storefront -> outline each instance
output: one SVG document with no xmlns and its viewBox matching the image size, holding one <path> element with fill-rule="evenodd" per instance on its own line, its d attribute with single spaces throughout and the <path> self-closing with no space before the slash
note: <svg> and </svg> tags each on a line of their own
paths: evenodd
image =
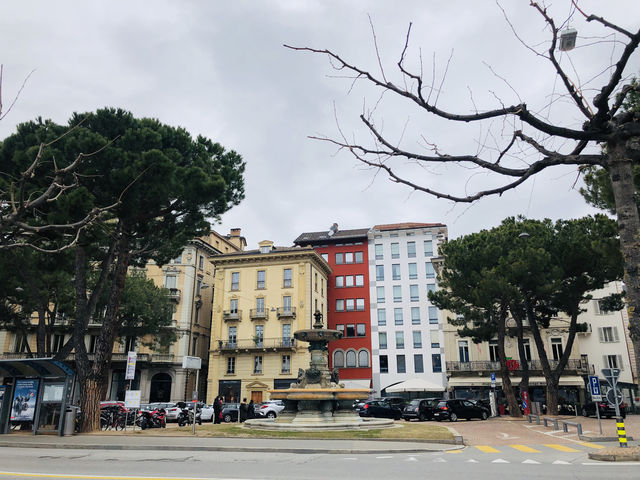
<svg viewBox="0 0 640 480">
<path fill-rule="evenodd" d="M 0 388 L 0 435 L 18 430 L 24 431 L 29 430 L 36 434 L 50 433 L 63 435 L 64 415 L 71 396 L 74 377 L 74 371 L 62 362 L 46 358 L 39 359 L 24 359 L 0 360 L 0 377 L 2 381 Z"/>
</svg>

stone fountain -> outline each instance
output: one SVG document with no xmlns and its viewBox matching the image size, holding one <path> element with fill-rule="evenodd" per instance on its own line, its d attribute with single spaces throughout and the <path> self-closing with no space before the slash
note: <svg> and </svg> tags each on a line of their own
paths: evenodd
<svg viewBox="0 0 640 480">
<path fill-rule="evenodd" d="M 271 400 L 283 400 L 285 408 L 276 419 L 250 419 L 244 424 L 249 428 L 284 430 L 341 430 L 383 428 L 393 426 L 393 420 L 370 418 L 361 418 L 351 407 L 355 399 L 366 399 L 370 394 L 370 389 L 348 389 L 339 383 L 338 369 L 328 370 L 328 342 L 342 338 L 342 332 L 324 328 L 321 312 L 317 311 L 314 315 L 315 321 L 312 329 L 294 331 L 294 336 L 297 340 L 309 343 L 310 365 L 308 369 L 299 369 L 297 381 L 291 384 L 289 389 L 278 389 L 269 391 Z"/>
</svg>

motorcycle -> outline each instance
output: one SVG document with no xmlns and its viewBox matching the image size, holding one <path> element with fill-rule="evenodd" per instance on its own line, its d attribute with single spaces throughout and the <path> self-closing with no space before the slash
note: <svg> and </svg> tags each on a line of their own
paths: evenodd
<svg viewBox="0 0 640 480">
<path fill-rule="evenodd" d="M 147 428 L 166 428 L 166 413 L 164 409 L 160 408 L 161 409 L 156 409 L 150 412 L 146 411 L 141 411 L 136 421 L 136 425 L 137 425 L 143 430 Z"/>
<path fill-rule="evenodd" d="M 188 409 L 184 407 L 179 414 L 177 418 L 178 426 L 181 427 L 189 424 L 189 425 L 193 423 L 193 410 Z M 200 425 L 202 425 L 201 412 L 199 408 L 196 413 L 196 422 Z"/>
</svg>

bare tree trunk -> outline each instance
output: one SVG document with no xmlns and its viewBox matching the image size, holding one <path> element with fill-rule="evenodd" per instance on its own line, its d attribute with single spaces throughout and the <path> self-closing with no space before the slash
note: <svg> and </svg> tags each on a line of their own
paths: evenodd
<svg viewBox="0 0 640 480">
<path fill-rule="evenodd" d="M 519 383 L 520 397 L 522 399 L 522 394 L 529 391 L 529 366 L 524 347 L 523 328 L 523 319 L 521 313 L 514 308 L 511 312 L 516 324 L 516 329 L 518 348 L 520 363 L 522 371 L 520 385 Z"/>
<path fill-rule="evenodd" d="M 82 387 L 80 391 L 80 402 L 83 420 L 82 427 L 82 432 L 90 432 L 100 429 L 100 402 L 103 398 L 103 393 L 102 384 L 94 378 L 78 378 Z"/>
<path fill-rule="evenodd" d="M 624 260 L 624 279 L 629 320 L 629 333 L 636 352 L 640 351 L 640 220 L 638 211 L 634 181 L 632 158 L 637 158 L 640 148 L 636 139 L 635 144 L 630 140 L 624 145 L 616 144 L 612 142 L 607 143 L 608 164 L 607 169 L 610 177 L 615 203 L 621 248 Z M 640 377 L 640 356 L 635 355 L 636 371 Z"/>
<path fill-rule="evenodd" d="M 502 389 L 508 404 L 510 416 L 517 418 L 521 417 L 522 415 L 518 405 L 512 385 L 505 352 L 506 316 L 506 309 L 501 309 L 500 315 L 497 326 L 498 342 L 498 354 L 500 365 L 500 371 L 502 379 Z"/>
</svg>

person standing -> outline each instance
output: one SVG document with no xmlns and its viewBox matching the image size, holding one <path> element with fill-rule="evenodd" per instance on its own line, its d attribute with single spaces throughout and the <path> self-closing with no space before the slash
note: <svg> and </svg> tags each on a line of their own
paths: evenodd
<svg viewBox="0 0 640 480">
<path fill-rule="evenodd" d="M 217 396 L 214 401 L 213 405 L 214 411 L 214 424 L 220 424 L 221 422 L 221 418 L 222 403 L 220 397 L 221 396 Z"/>
<path fill-rule="evenodd" d="M 247 407 L 247 419 L 251 419 L 255 418 L 255 405 L 252 399 L 250 401 Z"/>
<path fill-rule="evenodd" d="M 248 410 L 246 400 L 244 397 L 239 407 L 239 412 L 240 420 L 241 424 L 243 422 L 247 419 Z"/>
</svg>

